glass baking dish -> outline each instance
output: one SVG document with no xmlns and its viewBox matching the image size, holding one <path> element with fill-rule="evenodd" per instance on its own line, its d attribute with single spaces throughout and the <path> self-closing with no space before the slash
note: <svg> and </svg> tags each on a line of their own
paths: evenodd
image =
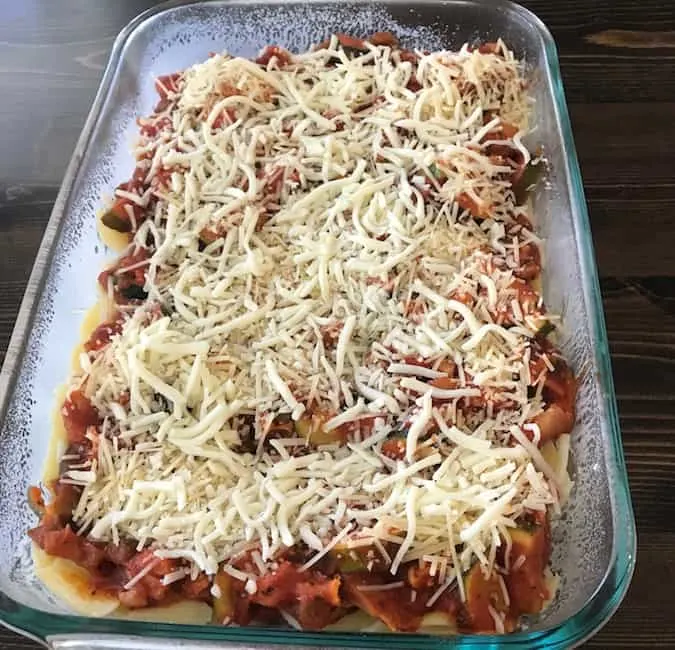
<svg viewBox="0 0 675 650">
<path fill-rule="evenodd" d="M 634 568 L 636 537 L 620 437 L 605 328 L 582 185 L 553 40 L 544 25 L 530 12 L 508 1 L 446 0 L 387 0 L 379 3 L 326 1 L 235 0 L 215 2 L 171 2 L 148 11 L 131 22 L 117 38 L 103 80 L 67 172 L 33 269 L 0 379 L 0 619 L 6 625 L 62 648 L 167 648 L 193 646 L 199 641 L 213 648 L 232 644 L 330 647 L 449 648 L 527 647 L 571 648 L 596 631 L 617 608 L 626 591 Z M 278 44 L 299 52 L 337 31 L 363 36 L 378 30 L 396 32 L 405 46 L 432 49 L 456 48 L 466 41 L 504 39 L 527 64 L 536 101 L 531 147 L 542 146 L 551 167 L 532 199 L 540 233 L 545 237 L 544 293 L 551 309 L 563 313 L 565 333 L 562 347 L 580 378 L 578 423 L 572 437 L 574 491 L 569 504 L 554 526 L 553 566 L 561 578 L 558 596 L 550 608 L 514 635 L 437 637 L 421 635 L 310 633 L 276 629 L 160 624 L 72 616 L 40 585 L 33 573 L 26 530 L 35 522 L 25 498 L 26 486 L 39 481 L 50 435 L 56 388 L 64 381 L 84 311 L 96 301 L 95 275 L 109 254 L 97 239 L 94 215 L 105 195 L 128 176 L 133 165 L 129 147 L 136 130 L 135 117 L 148 113 L 154 102 L 153 76 L 172 72 L 205 59 L 210 51 L 223 49 L 249 57 L 268 44 Z"/>
</svg>

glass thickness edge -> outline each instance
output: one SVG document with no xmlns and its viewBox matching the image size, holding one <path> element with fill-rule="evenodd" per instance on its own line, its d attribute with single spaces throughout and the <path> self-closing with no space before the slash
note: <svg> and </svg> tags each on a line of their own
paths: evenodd
<svg viewBox="0 0 675 650">
<path fill-rule="evenodd" d="M 634 569 L 636 536 L 620 434 L 603 311 L 583 188 L 564 94 L 555 45 L 546 27 L 532 12 L 507 0 L 494 0 L 485 4 L 486 9 L 504 14 L 528 24 L 541 38 L 566 161 L 568 186 L 585 284 L 583 290 L 588 312 L 591 317 L 599 384 L 610 435 L 609 474 L 614 490 L 614 556 L 604 580 L 589 602 L 575 615 L 559 626 L 544 631 L 522 632 L 506 636 L 488 635 L 462 635 L 447 637 L 425 635 L 318 633 L 258 628 L 234 628 L 163 624 L 51 614 L 24 606 L 0 593 L 0 622 L 18 631 L 43 639 L 53 635 L 96 634 L 115 634 L 127 637 L 139 637 L 140 647 L 144 636 L 165 639 L 164 648 L 178 647 L 178 638 L 209 642 L 326 647 L 417 649 L 525 647 L 568 648 L 579 644 L 594 633 L 611 617 L 625 595 Z M 19 314 L 0 379 L 0 405 L 4 408 L 12 389 L 36 304 L 35 298 L 41 290 L 71 191 L 121 61 L 125 44 L 131 35 L 153 17 L 177 7 L 199 3 L 192 0 L 170 0 L 139 15 L 121 31 L 114 44 L 105 73 L 69 166 L 44 236 Z M 478 0 L 451 0 L 440 5 L 482 5 Z M 392 0 L 402 4 L 406 0 Z"/>
<path fill-rule="evenodd" d="M 529 13 L 532 20 L 536 23 L 544 44 L 548 71 L 567 169 L 568 186 L 584 283 L 584 296 L 591 321 L 600 397 L 605 410 L 605 423 L 608 428 L 610 443 L 607 472 L 612 488 L 614 524 L 613 557 L 605 578 L 589 602 L 579 612 L 553 631 L 550 641 L 554 647 L 567 647 L 565 641 L 573 647 L 579 645 L 602 628 L 616 611 L 626 594 L 635 569 L 637 534 L 623 449 L 601 293 L 583 184 L 564 91 L 556 45 L 546 26 L 531 12 L 516 4 L 518 10 Z"/>
</svg>

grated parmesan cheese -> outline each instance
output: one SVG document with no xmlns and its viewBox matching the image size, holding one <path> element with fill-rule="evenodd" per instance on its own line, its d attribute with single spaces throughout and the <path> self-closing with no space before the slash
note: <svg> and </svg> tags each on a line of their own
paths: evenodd
<svg viewBox="0 0 675 650">
<path fill-rule="evenodd" d="M 302 567 L 311 568 L 338 544 L 367 538 L 394 574 L 404 562 L 430 557 L 439 583 L 429 606 L 456 580 L 464 600 L 462 575 L 476 559 L 487 566 L 503 531 L 528 507 L 556 504 L 562 467 L 554 471 L 522 432 L 524 407 L 541 412 L 541 392 L 528 396 L 530 345 L 543 305 L 526 305 L 512 290 L 519 240 L 505 229 L 521 211 L 504 176 L 514 170 L 486 150 L 503 122 L 517 126 L 517 135 L 503 142 L 530 159 L 520 137 L 526 132 L 529 103 L 518 63 L 511 57 L 486 56 L 474 51 L 420 53 L 416 75 L 421 91 L 409 90 L 409 70 L 388 47 L 370 47 L 365 55 L 346 58 L 333 41 L 331 48 L 296 56 L 284 70 L 220 53 L 184 72 L 176 101 L 155 118 L 171 118 L 159 136 L 143 136 L 136 150 L 151 190 L 138 194 L 123 189 L 116 194 L 140 207 L 157 198 L 153 213 L 136 230 L 132 247 L 155 243 L 149 259 L 133 266 L 146 269 L 147 303 L 129 310 L 121 333 L 99 350 L 88 354 L 71 385 L 83 389 L 101 414 L 112 443 L 102 436 L 97 462 L 84 472 L 72 468 L 65 477 L 83 487 L 74 515 L 78 526 L 100 541 L 137 540 L 140 549 L 153 540 L 159 557 L 181 558 L 193 569 L 212 574 L 221 568 L 255 592 L 257 578 L 229 564 L 242 549 L 251 549 L 256 571 L 264 575 L 282 548 L 303 542 L 315 553 Z M 295 428 L 317 413 L 325 437 L 348 428 L 354 437 L 342 445 L 339 436 L 315 447 Z M 393 459 L 382 452 L 389 436 L 405 433 L 405 458 Z M 484 210 L 482 221 L 470 217 L 461 200 L 464 195 Z M 290 416 L 292 433 L 282 438 L 267 435 Z M 155 185 L 161 169 L 171 170 L 167 186 Z M 466 408 L 473 400 L 486 401 L 481 412 Z M 341 63 L 327 68 L 327 56 L 338 57 Z M 281 612 L 290 625 L 299 626 L 289 612 Z M 510 324 L 500 316 L 502 307 L 510 311 Z M 156 316 L 158 303 L 169 315 Z"/>
</svg>

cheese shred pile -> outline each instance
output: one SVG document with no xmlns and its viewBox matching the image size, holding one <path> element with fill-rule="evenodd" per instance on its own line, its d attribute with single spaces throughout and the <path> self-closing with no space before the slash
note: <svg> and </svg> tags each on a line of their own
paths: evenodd
<svg viewBox="0 0 675 650">
<path fill-rule="evenodd" d="M 262 570 L 285 548 L 301 545 L 312 551 L 307 568 L 336 546 L 380 548 L 392 575 L 404 563 L 419 559 L 443 568 L 443 580 L 467 570 L 476 560 L 492 568 L 509 529 L 524 512 L 556 506 L 565 468 L 552 468 L 523 432 L 543 409 L 542 383 L 530 375 L 531 343 L 546 317 L 541 300 L 529 300 L 513 281 L 524 244 L 540 242 L 525 226 L 514 236 L 512 226 L 525 214 L 505 177 L 514 171 L 503 158 L 486 152 L 504 124 L 515 126 L 516 135 L 496 139 L 530 160 L 523 143 L 530 106 L 520 64 L 500 42 L 500 51 L 417 52 L 416 72 L 401 50 L 367 44 L 358 55 L 347 54 L 334 37 L 325 48 L 262 64 L 220 53 L 180 74 L 167 102 L 141 124 L 157 127 L 138 142 L 136 154 L 149 189 L 126 196 L 139 206 L 152 206 L 150 216 L 136 227 L 130 251 L 149 250 L 148 259 L 136 263 L 145 271 L 146 302 L 126 308 L 123 330 L 99 351 L 82 354 L 81 371 L 71 385 L 84 391 L 104 419 L 93 463 L 64 473 L 64 480 L 83 487 L 72 519 L 92 540 L 130 540 L 210 574 L 246 549 L 259 549 Z M 392 437 L 401 442 L 400 455 L 385 452 Z M 479 206 L 479 220 L 465 206 Z"/>
</svg>

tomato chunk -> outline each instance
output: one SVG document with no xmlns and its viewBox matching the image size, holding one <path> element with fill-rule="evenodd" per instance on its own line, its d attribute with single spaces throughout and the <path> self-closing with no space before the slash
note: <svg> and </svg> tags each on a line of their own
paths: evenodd
<svg viewBox="0 0 675 650">
<path fill-rule="evenodd" d="M 89 399 L 81 390 L 73 390 L 65 400 L 62 410 L 62 417 L 69 443 L 84 441 L 88 427 L 98 425 L 100 417 L 98 412 Z"/>
<path fill-rule="evenodd" d="M 480 564 L 475 563 L 465 577 L 466 608 L 470 622 L 471 631 L 481 633 L 494 633 L 498 629 L 492 612 L 503 618 L 504 631 L 511 631 L 515 625 L 508 615 L 509 608 L 506 602 L 499 580 L 498 574 L 494 573 L 486 577 Z"/>
<path fill-rule="evenodd" d="M 303 628 L 318 629 L 333 621 L 341 605 L 340 591 L 341 581 L 340 577 L 328 577 L 317 571 L 300 571 L 297 566 L 287 561 L 282 561 L 277 570 L 263 576 L 258 580 L 256 592 L 249 597 L 251 602 L 271 608 L 290 607 L 299 614 Z"/>
<path fill-rule="evenodd" d="M 113 318 L 100 324 L 92 333 L 88 340 L 84 344 L 85 351 L 90 352 L 99 350 L 108 345 L 113 337 L 121 332 L 124 322 L 121 314 L 117 313 Z"/>
<path fill-rule="evenodd" d="M 455 200 L 461 209 L 468 211 L 473 217 L 480 218 L 486 218 L 490 215 L 491 206 L 480 199 L 475 199 L 466 192 L 462 192 L 455 197 Z"/>
<path fill-rule="evenodd" d="M 29 535 L 34 542 L 48 554 L 69 560 L 89 570 L 97 569 L 106 556 L 103 550 L 83 537 L 78 535 L 68 526 L 55 530 L 49 530 L 43 525 L 29 531 Z"/>
<path fill-rule="evenodd" d="M 265 48 L 256 61 L 259 65 L 267 66 L 273 57 L 277 59 L 277 65 L 280 69 L 289 64 L 292 58 L 290 53 L 286 50 L 278 46 L 270 45 Z"/>
<path fill-rule="evenodd" d="M 538 425 L 540 432 L 540 445 L 552 440 L 565 433 L 569 433 L 573 428 L 576 416 L 575 404 L 577 389 L 577 381 L 569 367 L 562 361 L 558 359 L 555 371 L 548 374 L 545 380 L 543 395 L 544 400 L 547 404 L 543 412 L 534 418 L 533 422 Z"/>
<path fill-rule="evenodd" d="M 125 304 L 147 298 L 147 294 L 144 289 L 147 264 L 143 264 L 151 255 L 147 249 L 141 247 L 122 257 L 114 264 L 99 274 L 98 281 L 104 291 L 108 291 L 108 282 L 112 281 L 114 299 L 117 304 Z"/>
<path fill-rule="evenodd" d="M 164 75 L 158 77 L 155 82 L 155 88 L 161 99 L 168 99 L 173 94 L 177 92 L 179 88 L 179 82 L 182 76 L 181 72 L 172 74 Z"/>
</svg>

